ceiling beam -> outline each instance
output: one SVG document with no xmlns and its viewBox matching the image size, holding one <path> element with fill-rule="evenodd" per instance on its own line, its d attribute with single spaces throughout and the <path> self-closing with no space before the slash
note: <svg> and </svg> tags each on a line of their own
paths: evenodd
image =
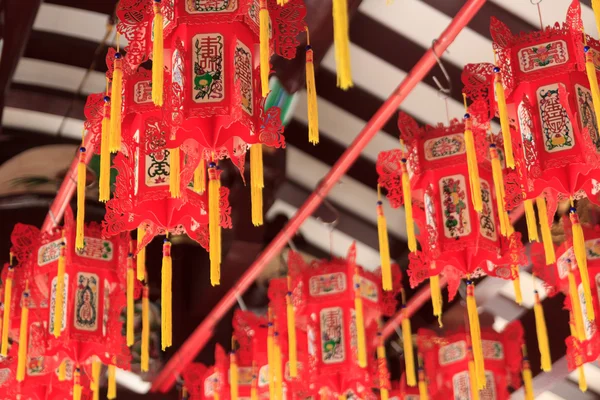
<svg viewBox="0 0 600 400">
<path fill-rule="evenodd" d="M 89 11 L 100 13 L 112 16 L 115 10 L 116 6 L 118 0 L 89 0 L 85 1 L 77 0 L 45 0 L 46 3 L 54 4 L 68 7 L 77 8 L 84 10 Z"/>
</svg>

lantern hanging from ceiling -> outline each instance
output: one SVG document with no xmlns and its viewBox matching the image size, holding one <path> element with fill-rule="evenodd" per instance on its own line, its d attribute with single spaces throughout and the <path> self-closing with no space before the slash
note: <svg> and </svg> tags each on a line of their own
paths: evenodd
<svg viewBox="0 0 600 400">
<path fill-rule="evenodd" d="M 308 344 L 308 367 L 306 373 L 314 393 L 329 398 L 341 396 L 349 396 L 368 397 L 375 384 L 370 372 L 374 369 L 369 367 L 378 362 L 373 356 L 377 344 L 366 338 L 375 339 L 378 328 L 378 320 L 383 315 L 390 315 L 395 312 L 396 302 L 395 298 L 400 288 L 399 282 L 400 274 L 396 273 L 394 290 L 384 292 L 381 287 L 381 278 L 375 274 L 364 270 L 356 264 L 356 245 L 351 245 L 347 259 L 317 260 L 307 265 L 300 255 L 289 251 L 288 271 L 292 284 L 290 291 L 299 298 L 294 300 L 296 324 L 306 329 Z"/>
<path fill-rule="evenodd" d="M 229 386 L 227 385 L 228 375 L 229 360 L 224 350 L 220 344 L 216 344 L 215 349 L 215 364 L 207 369 L 203 378 L 203 399 L 215 399 L 213 400 L 229 399 L 230 394 L 228 390 Z"/>
<path fill-rule="evenodd" d="M 481 333 L 485 360 L 485 373 L 486 385 L 479 393 L 479 397 L 473 397 L 471 391 L 476 384 L 476 379 L 472 362 L 469 333 L 462 330 L 439 335 L 430 330 L 420 329 L 417 335 L 417 345 L 423 357 L 424 369 L 428 379 L 430 399 L 445 399 L 453 392 L 453 398 L 485 398 L 501 400 L 510 399 L 508 387 L 517 388 L 521 386 L 521 376 L 522 360 L 521 349 L 523 342 L 523 330 L 519 322 L 515 322 L 508 325 L 502 333 L 497 333 L 490 328 L 482 329 Z"/>
<path fill-rule="evenodd" d="M 188 397 L 181 396 L 185 399 L 190 400 L 200 400 L 204 399 L 204 379 L 206 374 L 207 368 L 204 364 L 198 363 L 190 363 L 182 372 L 184 383 L 182 390 Z"/>
</svg>

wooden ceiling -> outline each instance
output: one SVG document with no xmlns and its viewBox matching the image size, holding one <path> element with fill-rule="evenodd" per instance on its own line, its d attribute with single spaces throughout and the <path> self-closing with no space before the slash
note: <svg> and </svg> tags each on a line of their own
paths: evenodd
<svg viewBox="0 0 600 400">
<path fill-rule="evenodd" d="M 464 0 L 395 0 L 390 6 L 383 0 L 349 0 L 352 11 L 350 30 L 352 63 L 355 87 L 345 93 L 336 88 L 335 65 L 331 44 L 330 1 L 306 0 L 309 10 L 313 47 L 320 64 L 316 75 L 322 142 L 317 146 L 309 145 L 307 139 L 306 97 L 302 80 L 302 56 L 295 62 L 274 61 L 275 68 L 285 87 L 298 91 L 293 117 L 286 130 L 287 149 L 268 158 L 270 178 L 267 192 L 269 224 L 259 231 L 252 227 L 246 210 L 234 215 L 234 229 L 227 238 L 224 283 L 218 288 L 208 287 L 206 256 L 192 246 L 183 245 L 174 251 L 180 255 L 174 281 L 179 283 L 180 296 L 174 300 L 181 313 L 175 317 L 174 351 L 287 220 L 300 206 L 368 120 L 446 26 L 463 4 Z M 2 123 L 0 163 L 29 148 L 54 143 L 78 143 L 81 133 L 85 95 L 104 90 L 105 48 L 101 44 L 117 0 L 0 0 L 3 14 L 3 45 L 0 72 Z M 360 158 L 328 197 L 339 215 L 339 222 L 331 234 L 330 227 L 313 217 L 304 224 L 297 245 L 314 256 L 343 255 L 352 241 L 357 240 L 359 262 L 369 269 L 379 264 L 375 206 L 377 177 L 374 166 L 378 152 L 397 146 L 398 136 L 395 120 L 390 120 L 367 147 Z M 440 95 L 432 76 L 445 80 L 438 67 L 418 85 L 400 108 L 422 123 L 432 124 L 463 115 L 460 76 L 463 64 L 493 60 L 488 22 L 491 16 L 499 17 L 515 33 L 539 28 L 538 8 L 524 0 L 490 0 L 441 58 L 450 78 L 453 91 L 446 101 Z M 525 300 L 522 308 L 513 303 L 512 284 L 490 278 L 483 280 L 477 287 L 478 304 L 498 329 L 518 318 L 525 326 L 535 377 L 536 393 L 540 399 L 600 399 L 600 369 L 591 365 L 586 368 L 590 390 L 585 394 L 572 395 L 578 387 L 566 369 L 564 338 L 568 335 L 567 315 L 562 311 L 562 297 L 543 300 L 550 329 L 554 368 L 552 374 L 539 374 L 534 332 L 532 284 L 534 278 L 526 272 L 521 277 Z M 408 263 L 403 210 L 387 209 L 392 257 L 404 266 Z M 540 4 L 545 25 L 563 20 L 570 0 L 546 0 Z M 3 199 L 0 203 L 0 221 L 14 223 L 17 215 L 24 222 L 41 223 L 40 216 L 29 213 L 16 214 L 15 207 L 1 207 L 15 199 Z M 230 184 L 235 194 L 234 209 L 247 210 L 249 193 L 233 173 Z M 430 307 L 426 305 L 415 318 L 416 327 L 434 324 Z M 589 0 L 584 0 L 584 24 L 595 35 L 595 24 Z M 448 321 L 462 321 L 462 305 L 447 305 Z M 264 292 L 254 287 L 255 292 L 245 299 L 258 308 L 264 306 Z M 229 321 L 221 321 L 219 341 L 226 344 Z M 212 344 L 199 355 L 199 360 L 211 362 Z M 333 213 L 324 207 L 318 213 L 326 221 L 332 220 Z M 3 227 L 0 242 L 8 243 L 9 228 Z M 399 364 L 393 351 L 389 361 Z M 512 398 L 522 398 L 522 393 L 516 392 Z"/>
</svg>

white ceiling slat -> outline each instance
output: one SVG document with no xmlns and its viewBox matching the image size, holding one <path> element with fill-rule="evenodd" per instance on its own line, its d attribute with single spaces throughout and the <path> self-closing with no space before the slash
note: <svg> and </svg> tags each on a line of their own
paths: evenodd
<svg viewBox="0 0 600 400">
<path fill-rule="evenodd" d="M 584 370 L 589 390 L 596 393 L 600 393 L 600 367 L 595 363 L 588 363 L 584 365 Z M 569 374 L 569 379 L 574 382 L 578 382 L 579 376 L 578 369 Z"/>
<path fill-rule="evenodd" d="M 545 392 L 535 397 L 536 400 L 567 400 L 551 392 Z"/>
<path fill-rule="evenodd" d="M 2 125 L 9 128 L 20 129 L 56 136 L 64 117 L 56 115 L 33 111 L 9 107 L 5 107 L 2 121 Z M 80 139 L 82 133 L 83 121 L 68 117 L 62 131 L 62 136 L 67 138 Z"/>
<path fill-rule="evenodd" d="M 543 288 L 543 281 L 538 278 L 534 278 L 532 274 L 522 269 L 519 274 L 523 301 L 522 305 L 528 308 L 532 308 L 535 300 L 534 291 L 534 286 L 539 292 L 540 300 L 543 301 L 546 297 L 546 292 Z M 499 293 L 515 301 L 515 295 L 513 283 L 512 281 L 507 281 L 500 290 Z M 535 279 L 535 285 L 533 284 Z"/>
</svg>

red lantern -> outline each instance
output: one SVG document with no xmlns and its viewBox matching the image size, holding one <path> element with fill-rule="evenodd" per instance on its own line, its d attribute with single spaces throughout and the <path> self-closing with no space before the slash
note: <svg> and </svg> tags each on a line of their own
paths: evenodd
<svg viewBox="0 0 600 400">
<path fill-rule="evenodd" d="M 229 399 L 229 391 L 227 390 L 227 375 L 229 362 L 225 352 L 221 346 L 218 343 L 215 348 L 215 365 L 208 368 L 204 376 L 203 381 L 204 391 L 203 398 L 206 399 L 222 400 Z"/>
<path fill-rule="evenodd" d="M 420 352 L 423 356 L 425 372 L 429 383 L 428 387 L 431 399 L 447 399 L 452 392 L 452 398 L 471 399 L 471 392 L 475 379 L 474 373 L 469 371 L 469 364 L 471 360 L 469 335 L 463 331 L 459 331 L 441 336 L 430 330 L 422 329 L 417 334 L 417 344 Z M 521 325 L 517 322 L 508 325 L 502 333 L 497 333 L 491 329 L 483 329 L 481 333 L 485 363 L 485 378 L 487 382 L 484 389 L 479 392 L 480 397 L 502 400 L 509 399 L 508 387 L 518 388 L 521 384 L 520 376 L 522 365 L 521 347 L 523 343 L 523 333 Z"/>
<path fill-rule="evenodd" d="M 190 363 L 182 373 L 184 382 L 184 387 L 183 389 L 188 396 L 187 399 L 190 400 L 200 400 L 204 399 L 204 378 L 207 370 L 206 366 L 200 363 Z"/>
</svg>

